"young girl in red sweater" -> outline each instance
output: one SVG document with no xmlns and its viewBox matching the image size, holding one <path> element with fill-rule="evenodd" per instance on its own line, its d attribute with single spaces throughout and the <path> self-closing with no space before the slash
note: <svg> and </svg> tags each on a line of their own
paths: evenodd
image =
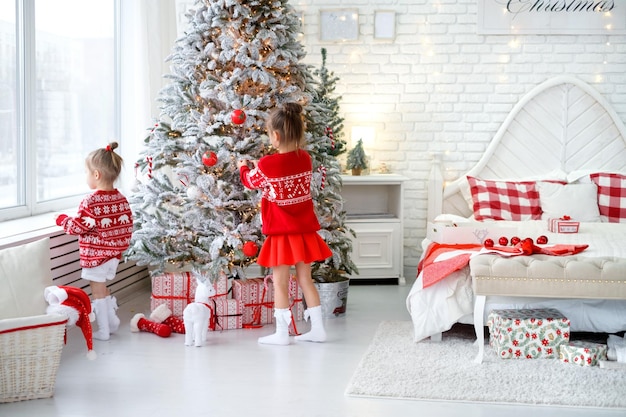
<svg viewBox="0 0 626 417">
<path fill-rule="evenodd" d="M 272 268 L 273 275 L 276 330 L 274 334 L 259 338 L 258 342 L 264 344 L 286 345 L 290 343 L 288 329 L 291 319 L 291 313 L 289 309 L 288 290 L 291 266 L 295 266 L 297 283 L 302 289 L 307 307 L 304 318 L 311 317 L 311 328 L 309 332 L 295 337 L 301 341 L 324 342 L 326 338 L 319 295 L 311 277 L 311 262 L 324 260 L 333 254 L 318 233 L 320 226 L 315 213 L 311 193 L 312 164 L 310 155 L 303 149 L 305 129 L 301 105 L 297 103 L 287 103 L 272 110 L 266 123 L 266 127 L 271 144 L 279 152 L 261 158 L 258 162 L 243 160 L 238 161 L 241 179 L 246 188 L 262 190 L 261 214 L 262 218 L 262 232 L 266 237 L 256 262 L 260 265 Z M 251 162 L 254 168 L 248 167 Z"/>
<path fill-rule="evenodd" d="M 133 229 L 132 213 L 127 199 L 113 186 L 120 173 L 123 159 L 113 151 L 118 146 L 117 142 L 113 142 L 104 147 L 91 152 L 85 160 L 86 183 L 94 192 L 83 199 L 78 208 L 78 213 L 74 218 L 61 213 L 56 219 L 57 225 L 61 226 L 67 234 L 78 235 L 80 263 L 82 269 L 81 278 L 89 280 L 93 301 L 93 308 L 98 326 L 98 331 L 93 333 L 93 339 L 108 340 L 111 333 L 118 329 L 120 321 L 116 314 L 117 305 L 115 297 L 111 297 L 105 282 L 113 279 L 123 252 L 128 248 Z"/>
</svg>

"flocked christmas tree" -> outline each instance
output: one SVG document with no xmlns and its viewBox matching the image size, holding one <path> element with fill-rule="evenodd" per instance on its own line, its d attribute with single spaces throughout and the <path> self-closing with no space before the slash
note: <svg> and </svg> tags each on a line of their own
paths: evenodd
<svg viewBox="0 0 626 417">
<path fill-rule="evenodd" d="M 313 187 L 313 196 L 317 213 L 322 229 L 320 233 L 333 252 L 333 256 L 323 262 L 313 264 L 313 277 L 318 282 L 334 282 L 346 279 L 346 275 L 358 272 L 357 268 L 351 259 L 352 243 L 350 236 L 355 236 L 354 232 L 345 225 L 346 213 L 343 207 L 343 199 L 340 193 L 342 185 L 340 164 L 336 156 L 344 152 L 346 144 L 343 138 L 343 120 L 339 114 L 339 97 L 333 95 L 337 78 L 326 68 L 326 50 L 322 49 L 322 62 L 321 67 L 313 72 L 317 79 L 313 87 L 313 102 L 307 114 L 308 118 L 307 125 L 309 130 L 317 140 L 313 140 L 309 149 L 313 160 L 313 165 L 326 174 L 324 186 Z"/>
<path fill-rule="evenodd" d="M 143 154 L 136 166 L 138 180 L 136 192 L 130 198 L 136 226 L 128 256 L 141 265 L 150 265 L 154 274 L 168 267 L 190 267 L 214 280 L 220 272 L 245 278 L 244 268 L 253 263 L 263 240 L 259 207 L 261 193 L 245 189 L 240 181 L 236 161 L 240 159 L 257 159 L 271 152 L 264 130 L 265 117 L 273 107 L 287 101 L 298 101 L 305 106 L 308 128 L 306 140 L 314 162 L 313 192 L 321 225 L 325 229 L 320 232 L 333 251 L 333 257 L 315 268 L 325 276 L 350 273 L 355 267 L 349 257 L 351 243 L 344 222 L 343 202 L 339 193 L 341 185 L 338 162 L 328 150 L 333 148 L 332 132 L 327 129 L 336 117 L 336 109 L 329 109 L 325 96 L 314 89 L 321 84 L 315 81 L 309 68 L 301 62 L 305 54 L 302 46 L 297 40 L 300 24 L 297 14 L 286 1 L 206 0 L 197 2 L 187 14 L 189 22 L 185 35 L 178 40 L 170 57 L 172 73 L 168 77 L 170 81 L 160 93 L 161 115 L 150 131 Z"/>
</svg>

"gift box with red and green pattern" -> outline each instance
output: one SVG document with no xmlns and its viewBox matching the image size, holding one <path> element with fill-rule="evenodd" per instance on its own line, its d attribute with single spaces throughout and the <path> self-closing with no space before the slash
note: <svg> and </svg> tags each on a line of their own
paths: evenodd
<svg viewBox="0 0 626 417">
<path fill-rule="evenodd" d="M 569 341 L 570 329 L 570 320 L 565 317 L 556 309 L 509 309 L 505 310 L 493 310 L 489 313 L 487 323 L 490 334 L 490 345 L 502 359 L 517 358 L 536 359 L 541 358 L 555 359 L 559 357 L 559 346 Z"/>
<path fill-rule="evenodd" d="M 561 345 L 559 351 L 559 357 L 562 362 L 576 364 L 582 366 L 597 366 L 599 360 L 607 360 L 607 345 L 597 343 L 582 341 L 571 341 Z"/>
</svg>

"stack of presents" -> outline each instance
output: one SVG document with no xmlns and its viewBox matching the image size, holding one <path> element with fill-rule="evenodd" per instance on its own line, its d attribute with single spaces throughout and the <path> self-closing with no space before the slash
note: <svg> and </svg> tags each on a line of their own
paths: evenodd
<svg viewBox="0 0 626 417">
<path fill-rule="evenodd" d="M 600 360 L 607 360 L 607 345 L 590 342 L 578 341 L 570 341 L 570 320 L 562 315 L 557 309 L 493 310 L 489 313 L 487 323 L 490 335 L 489 343 L 501 359 L 518 358 L 534 359 L 539 358 L 558 359 L 563 362 L 583 366 L 597 366 Z"/>
<path fill-rule="evenodd" d="M 263 278 L 229 279 L 223 274 L 214 283 L 215 295 L 210 298 L 211 319 L 209 325 L 210 331 L 260 327 L 273 322 L 274 304 L 274 293 L 271 276 Z M 151 310 L 153 311 L 163 303 L 171 310 L 173 316 L 182 318 L 184 308 L 194 300 L 197 283 L 195 276 L 192 272 L 176 272 L 152 276 Z M 293 319 L 290 328 L 291 334 L 298 334 L 295 322 L 303 320 L 304 309 L 302 292 L 293 277 L 289 286 L 289 293 L 290 307 Z"/>
</svg>

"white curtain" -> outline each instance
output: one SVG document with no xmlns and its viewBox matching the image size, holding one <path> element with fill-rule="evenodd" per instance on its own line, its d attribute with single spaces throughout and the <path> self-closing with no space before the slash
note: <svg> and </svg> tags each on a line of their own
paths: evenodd
<svg viewBox="0 0 626 417">
<path fill-rule="evenodd" d="M 121 93 L 121 154 L 125 162 L 125 168 L 120 188 L 129 196 L 135 181 L 135 173 L 134 166 L 144 145 L 144 140 L 159 113 L 157 98 L 159 92 L 166 82 L 163 76 L 170 72 L 169 64 L 164 61 L 170 55 L 177 36 L 176 0 L 121 0 Z"/>
</svg>

